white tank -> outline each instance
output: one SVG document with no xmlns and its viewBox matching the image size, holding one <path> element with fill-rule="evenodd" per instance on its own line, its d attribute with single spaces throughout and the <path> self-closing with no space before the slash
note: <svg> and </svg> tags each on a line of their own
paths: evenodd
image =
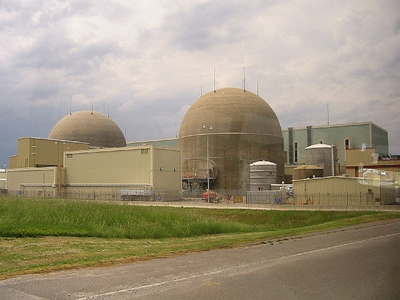
<svg viewBox="0 0 400 300">
<path fill-rule="evenodd" d="M 324 169 L 324 177 L 331 176 L 335 176 L 335 167 L 336 155 L 335 146 L 324 144 L 316 144 L 305 148 L 305 165 L 316 165 Z"/>
<path fill-rule="evenodd" d="M 271 184 L 275 184 L 277 180 L 277 166 L 275 163 L 267 161 L 259 161 L 254 163 L 250 164 L 250 191 L 254 191 L 271 190 Z"/>
</svg>

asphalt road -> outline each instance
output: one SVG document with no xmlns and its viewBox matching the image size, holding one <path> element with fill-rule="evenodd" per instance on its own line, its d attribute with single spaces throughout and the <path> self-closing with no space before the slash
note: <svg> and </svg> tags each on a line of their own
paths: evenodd
<svg viewBox="0 0 400 300">
<path fill-rule="evenodd" d="M 60 272 L 42 275 L 31 275 L 0 281 L 0 299 L 34 300 L 43 299 L 95 299 L 99 300 L 120 299 L 287 299 L 400 299 L 400 220 L 390 220 L 360 225 L 314 234 L 272 240 L 233 249 L 217 250 L 171 257 L 119 266 Z"/>
</svg>

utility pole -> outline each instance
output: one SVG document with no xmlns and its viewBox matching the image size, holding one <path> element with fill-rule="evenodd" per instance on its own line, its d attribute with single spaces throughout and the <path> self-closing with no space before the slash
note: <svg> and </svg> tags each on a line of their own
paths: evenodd
<svg viewBox="0 0 400 300">
<path fill-rule="evenodd" d="M 209 131 L 213 129 L 212 125 L 207 125 L 209 126 L 203 125 L 203 129 L 207 130 L 206 139 L 206 159 L 207 171 L 206 169 L 207 175 L 207 203 L 211 202 L 210 201 L 210 183 L 209 164 Z"/>
</svg>

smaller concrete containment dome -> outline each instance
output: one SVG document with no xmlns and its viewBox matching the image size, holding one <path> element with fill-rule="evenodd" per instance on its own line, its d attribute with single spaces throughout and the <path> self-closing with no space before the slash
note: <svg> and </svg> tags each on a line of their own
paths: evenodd
<svg viewBox="0 0 400 300">
<path fill-rule="evenodd" d="M 121 130 L 113 120 L 102 113 L 89 111 L 79 111 L 68 115 L 61 119 L 52 129 L 48 137 L 50 139 L 54 139 L 76 141 L 89 143 L 93 147 L 103 147 L 107 148 L 112 147 L 126 147 L 126 140 Z"/>
</svg>

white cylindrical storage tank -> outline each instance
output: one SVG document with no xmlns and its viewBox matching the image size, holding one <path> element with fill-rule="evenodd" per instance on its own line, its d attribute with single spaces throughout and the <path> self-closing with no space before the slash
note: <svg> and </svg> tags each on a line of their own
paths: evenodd
<svg viewBox="0 0 400 300">
<path fill-rule="evenodd" d="M 277 179 L 277 166 L 275 163 L 267 161 L 259 161 L 254 163 L 250 164 L 250 191 L 254 191 L 271 190 L 271 184 L 276 183 Z"/>
<path fill-rule="evenodd" d="M 305 148 L 305 165 L 317 165 L 324 169 L 324 177 L 331 176 L 335 176 L 335 170 L 336 152 L 333 145 L 321 144 L 316 144 Z"/>
</svg>

